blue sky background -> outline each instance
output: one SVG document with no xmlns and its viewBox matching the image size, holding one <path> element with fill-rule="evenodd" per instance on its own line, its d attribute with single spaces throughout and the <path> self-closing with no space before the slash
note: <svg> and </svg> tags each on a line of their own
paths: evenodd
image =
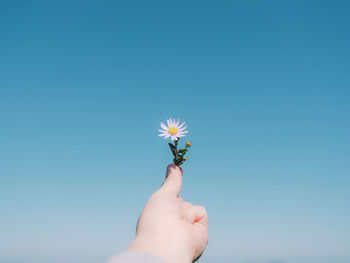
<svg viewBox="0 0 350 263">
<path fill-rule="evenodd" d="M 150 194 L 162 184 L 166 166 L 171 160 L 171 154 L 165 141 L 157 136 L 159 122 L 171 116 L 179 117 L 190 125 L 188 137 L 193 143 L 189 162 L 184 164 L 183 199 L 206 206 L 209 214 L 211 240 L 200 262 L 277 263 L 350 263 L 350 138 L 350 22 L 348 1 L 72 1 L 0 1 L 0 263 L 104 262 L 112 255 L 126 248 L 133 238 L 138 215 Z"/>
</svg>

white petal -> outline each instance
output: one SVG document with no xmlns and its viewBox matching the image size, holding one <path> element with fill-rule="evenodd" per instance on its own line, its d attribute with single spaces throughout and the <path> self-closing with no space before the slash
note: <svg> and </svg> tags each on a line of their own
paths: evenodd
<svg viewBox="0 0 350 263">
<path fill-rule="evenodd" d="M 159 132 L 163 133 L 167 133 L 167 130 L 158 129 Z"/>
<path fill-rule="evenodd" d="M 170 119 L 168 120 L 167 121 L 168 127 L 171 127 L 170 123 Z"/>
<path fill-rule="evenodd" d="M 180 129 L 184 126 L 186 122 L 184 122 L 179 126 L 177 127 Z"/>
<path fill-rule="evenodd" d="M 187 129 L 186 131 L 180 131 L 177 133 L 188 133 Z"/>
<path fill-rule="evenodd" d="M 168 130 L 168 127 L 164 124 L 161 122 L 160 124 L 161 128 L 165 129 L 163 130 Z"/>
<path fill-rule="evenodd" d="M 188 127 L 186 126 L 183 127 L 179 129 L 181 131 L 186 129 Z"/>
<path fill-rule="evenodd" d="M 166 134 L 165 137 L 166 139 L 170 137 L 171 135 L 170 134 Z"/>
<path fill-rule="evenodd" d="M 157 136 L 161 136 L 162 137 L 167 135 L 165 134 L 160 134 Z"/>
<path fill-rule="evenodd" d="M 179 137 L 184 137 L 186 135 L 182 134 L 177 134 L 177 137 L 181 138 Z"/>
</svg>

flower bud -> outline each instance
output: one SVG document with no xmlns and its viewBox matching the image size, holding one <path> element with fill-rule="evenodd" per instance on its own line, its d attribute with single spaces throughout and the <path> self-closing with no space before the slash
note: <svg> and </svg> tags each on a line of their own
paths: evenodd
<svg viewBox="0 0 350 263">
<path fill-rule="evenodd" d="M 188 140 L 185 144 L 186 147 L 191 147 L 192 145 L 193 144 L 189 141 Z"/>
</svg>

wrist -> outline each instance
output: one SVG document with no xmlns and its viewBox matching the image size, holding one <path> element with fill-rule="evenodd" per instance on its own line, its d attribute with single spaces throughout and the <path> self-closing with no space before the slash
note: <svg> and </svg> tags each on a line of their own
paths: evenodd
<svg viewBox="0 0 350 263">
<path fill-rule="evenodd" d="M 127 250 L 132 251 L 136 251 L 151 254 L 163 260 L 167 263 L 191 263 L 193 259 L 190 252 L 184 243 L 171 238 L 163 239 L 165 238 L 157 238 L 153 236 L 152 237 L 142 236 L 136 236 L 134 240 Z"/>
</svg>

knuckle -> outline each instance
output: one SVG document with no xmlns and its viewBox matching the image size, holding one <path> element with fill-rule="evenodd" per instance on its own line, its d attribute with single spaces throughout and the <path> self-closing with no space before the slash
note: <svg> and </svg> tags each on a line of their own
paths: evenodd
<svg viewBox="0 0 350 263">
<path fill-rule="evenodd" d="M 207 215 L 207 212 L 205 207 L 200 205 L 195 206 L 197 207 L 197 208 L 202 214 Z"/>
<path fill-rule="evenodd" d="M 191 208 L 193 206 L 190 202 L 184 201 L 183 202 L 184 207 L 189 208 Z"/>
</svg>

